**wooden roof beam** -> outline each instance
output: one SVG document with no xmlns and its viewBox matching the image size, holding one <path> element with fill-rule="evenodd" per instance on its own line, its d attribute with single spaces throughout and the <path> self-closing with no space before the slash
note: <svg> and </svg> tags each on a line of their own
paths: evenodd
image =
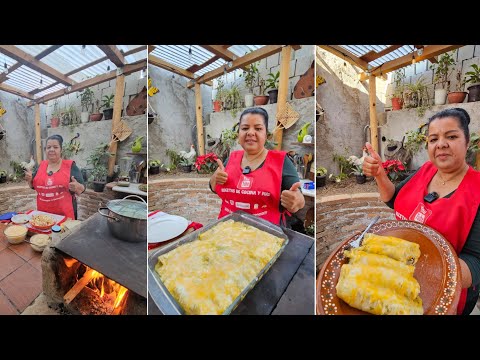
<svg viewBox="0 0 480 360">
<path fill-rule="evenodd" d="M 107 55 L 108 59 L 118 67 L 123 67 L 126 63 L 125 59 L 123 55 L 118 48 L 114 45 L 97 45 L 97 47 L 101 50 Z"/>
<path fill-rule="evenodd" d="M 371 72 L 371 75 L 377 76 L 380 75 L 384 75 L 388 73 L 409 65 L 412 63 L 412 54 L 408 54 L 403 56 L 385 63 Z M 414 52 L 415 58 L 417 62 L 429 59 L 433 57 L 461 47 L 465 45 L 428 45 L 423 48 L 423 54 L 419 56 L 417 51 Z"/>
<path fill-rule="evenodd" d="M 230 72 L 239 68 L 243 67 L 267 57 L 281 51 L 284 45 L 267 45 L 263 47 L 247 54 L 232 61 L 231 66 L 227 68 L 227 72 Z M 190 81 L 187 85 L 188 88 L 192 88 L 195 83 L 206 83 L 222 75 L 224 71 L 224 67 L 223 66 L 208 72 L 199 77 L 194 81 Z"/>
<path fill-rule="evenodd" d="M 44 57 L 45 57 L 63 45 L 52 45 L 41 52 L 35 56 L 35 59 L 39 60 Z M 9 67 L 8 72 L 9 73 L 11 73 L 17 69 L 22 66 L 22 63 L 18 62 Z M 4 73 L 0 74 L 0 84 L 8 79 L 7 73 Z"/>
<path fill-rule="evenodd" d="M 350 52 L 337 45 L 317 45 L 321 48 L 343 59 L 351 64 L 360 68 L 365 71 L 367 71 L 368 67 L 368 63 Z"/>
<path fill-rule="evenodd" d="M 10 86 L 6 84 L 0 84 L 0 90 L 16 95 L 32 100 L 34 99 L 34 97 L 28 93 L 14 87 Z"/>
<path fill-rule="evenodd" d="M 67 88 L 59 90 L 50 94 L 44 96 L 28 103 L 27 106 L 31 106 L 37 103 L 44 103 L 62 96 L 68 93 L 71 93 L 82 90 L 88 87 L 96 85 L 110 80 L 115 79 L 117 75 L 117 71 L 121 71 L 123 75 L 128 75 L 134 72 L 140 71 L 147 66 L 147 60 L 141 60 L 134 63 L 128 64 L 122 68 L 110 71 L 108 73 L 91 78 L 79 83 L 77 83 L 71 87 L 69 92 Z"/>
<path fill-rule="evenodd" d="M 239 57 L 234 54 L 234 53 L 230 51 L 226 48 L 221 45 L 200 45 L 200 46 L 209 51 L 215 55 L 227 61 L 232 61 L 237 58 Z"/>
<path fill-rule="evenodd" d="M 100 58 L 82 66 L 67 73 L 64 75 L 68 76 L 72 75 L 81 71 L 104 61 L 108 59 L 108 58 L 109 57 L 105 56 L 101 58 Z M 146 45 L 143 45 L 136 48 L 130 50 L 126 52 L 121 51 L 125 57 L 132 54 L 145 50 L 147 49 Z M 55 82 L 43 88 L 38 88 L 33 90 L 29 92 L 29 94 L 33 95 L 48 89 L 58 84 L 58 82 Z"/>
<path fill-rule="evenodd" d="M 153 45 L 148 45 L 148 53 L 151 53 L 156 47 Z"/>
<path fill-rule="evenodd" d="M 72 80 L 65 75 L 61 73 L 57 70 L 38 60 L 35 57 L 12 45 L 0 45 L 0 52 L 12 58 L 26 66 L 31 68 L 38 72 L 55 80 L 68 86 L 74 85 L 75 81 Z"/>
<path fill-rule="evenodd" d="M 200 65 L 194 64 L 185 70 L 194 73 L 213 63 L 214 62 L 220 58 L 217 56 L 215 56 L 213 57 L 201 64 Z"/>
<path fill-rule="evenodd" d="M 360 58 L 368 63 L 382 57 L 383 56 L 388 54 L 401 47 L 403 46 L 401 45 L 392 45 L 379 52 L 371 51 L 364 55 L 360 57 Z"/>
<path fill-rule="evenodd" d="M 148 63 L 172 72 L 179 75 L 186 77 L 190 79 L 195 79 L 195 74 L 187 70 L 181 68 L 175 65 L 169 63 L 153 55 L 149 55 L 148 58 Z M 210 82 L 208 85 L 212 86 L 213 84 Z"/>
</svg>

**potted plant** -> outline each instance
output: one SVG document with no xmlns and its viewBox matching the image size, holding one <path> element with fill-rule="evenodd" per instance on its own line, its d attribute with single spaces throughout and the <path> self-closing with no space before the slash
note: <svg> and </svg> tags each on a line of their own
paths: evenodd
<svg viewBox="0 0 480 360">
<path fill-rule="evenodd" d="M 102 99 L 102 103 L 101 108 L 104 108 L 103 113 L 106 121 L 107 120 L 111 120 L 113 116 L 113 114 L 114 94 L 110 94 L 112 95 L 104 95 Z"/>
<path fill-rule="evenodd" d="M 430 66 L 430 69 L 434 69 L 434 84 L 440 84 L 442 87 L 439 89 L 435 88 L 435 94 L 434 105 L 443 105 L 445 104 L 450 84 L 449 77 L 456 63 L 453 57 L 453 52 L 447 52 L 439 56 L 438 63 Z"/>
<path fill-rule="evenodd" d="M 202 156 L 198 156 L 196 160 L 194 165 L 197 170 L 198 173 L 206 174 L 213 173 L 219 165 L 215 162 L 218 158 L 215 153 L 206 153 L 208 154 Z"/>
<path fill-rule="evenodd" d="M 90 121 L 101 121 L 103 117 L 104 114 L 100 112 L 101 106 L 99 101 L 98 98 L 95 102 L 96 105 L 94 111 L 89 117 Z"/>
<path fill-rule="evenodd" d="M 58 100 L 55 100 L 53 104 L 53 109 L 51 121 L 51 127 L 54 128 L 58 127 L 60 123 L 60 115 L 61 113 L 59 109 L 58 108 Z"/>
<path fill-rule="evenodd" d="M 471 133 L 470 136 L 469 147 L 468 145 L 466 156 L 466 162 L 473 167 L 475 167 L 476 159 L 476 155 L 479 150 L 479 143 L 480 137 L 479 135 L 475 133 Z"/>
<path fill-rule="evenodd" d="M 239 76 L 243 76 L 245 83 L 245 85 L 248 90 L 248 91 L 245 95 L 245 106 L 248 107 L 252 107 L 254 104 L 254 98 L 253 87 L 254 89 L 256 79 L 258 75 L 258 61 L 257 63 L 253 63 L 245 67 L 242 74 Z"/>
<path fill-rule="evenodd" d="M 151 175 L 155 175 L 160 173 L 160 170 L 161 164 L 159 160 L 150 160 L 149 163 L 149 174 Z"/>
<path fill-rule="evenodd" d="M 394 89 L 393 93 L 391 97 L 392 105 L 392 110 L 401 110 L 403 106 L 403 98 L 404 86 L 403 81 L 405 77 L 404 73 L 400 68 L 399 70 L 395 71 L 393 80 L 394 84 Z"/>
<path fill-rule="evenodd" d="M 64 126 L 72 125 L 77 123 L 77 114 L 75 109 L 73 105 L 69 106 L 71 107 L 65 108 L 61 113 L 61 118 L 63 127 Z"/>
<path fill-rule="evenodd" d="M 81 122 L 84 123 L 88 122 L 90 113 L 90 108 L 93 104 L 93 98 L 94 94 L 92 90 L 89 88 L 85 88 L 87 89 L 84 89 L 80 96 L 82 110 L 81 115 Z"/>
<path fill-rule="evenodd" d="M 92 166 L 93 168 L 90 173 L 89 181 L 93 183 L 94 191 L 97 192 L 103 192 L 106 182 L 106 177 L 108 172 L 106 166 L 108 157 L 113 155 L 108 151 L 109 145 L 104 143 L 96 147 L 90 155 L 87 160 L 87 164 Z"/>
<path fill-rule="evenodd" d="M 226 91 L 224 88 L 224 84 L 221 78 L 219 78 L 218 81 L 218 86 L 217 86 L 215 98 L 213 102 L 214 112 L 221 112 L 223 108 L 223 103 L 225 99 Z"/>
<path fill-rule="evenodd" d="M 179 164 L 183 172 L 191 172 L 192 170 L 192 165 L 196 162 L 191 158 L 181 157 Z"/>
<path fill-rule="evenodd" d="M 366 182 L 366 177 L 363 172 L 363 165 L 364 157 L 363 155 L 360 159 L 356 156 L 349 156 L 347 160 L 351 165 L 352 170 L 351 174 L 355 175 L 356 179 L 357 184 L 362 184 Z"/>
<path fill-rule="evenodd" d="M 234 85 L 233 85 L 230 90 L 225 90 L 225 95 L 224 102 L 223 106 L 225 110 L 231 110 L 232 117 L 236 117 L 237 112 L 240 107 L 241 109 L 241 105 L 240 94 L 238 86 Z"/>
<path fill-rule="evenodd" d="M 403 180 L 403 175 L 406 170 L 404 164 L 399 160 L 388 160 L 384 162 L 381 164 L 390 180 L 393 181 Z"/>
<path fill-rule="evenodd" d="M 0 170 L 0 183 L 6 183 L 7 179 L 7 172 L 4 170 Z"/>
<path fill-rule="evenodd" d="M 458 103 L 463 103 L 468 93 L 464 91 L 463 92 L 463 88 L 465 83 L 462 79 L 461 75 L 461 71 L 457 71 L 456 76 L 457 82 L 456 86 L 456 90 L 448 93 L 447 97 L 448 101 L 449 104 Z"/>
<path fill-rule="evenodd" d="M 472 102 L 479 101 L 480 99 L 480 68 L 477 64 L 473 64 L 471 65 L 472 71 L 466 72 L 465 75 L 465 83 L 471 83 L 471 85 L 466 89 L 470 92 L 468 92 L 468 102 Z"/>
<path fill-rule="evenodd" d="M 270 73 L 267 75 L 268 77 L 266 81 L 266 89 L 272 89 L 268 91 L 270 102 L 270 104 L 277 103 L 278 91 L 279 80 L 280 72 L 278 71 L 275 73 Z"/>
<path fill-rule="evenodd" d="M 327 169 L 325 167 L 321 167 L 321 166 L 316 168 L 316 188 L 325 186 L 326 182 Z"/>
</svg>

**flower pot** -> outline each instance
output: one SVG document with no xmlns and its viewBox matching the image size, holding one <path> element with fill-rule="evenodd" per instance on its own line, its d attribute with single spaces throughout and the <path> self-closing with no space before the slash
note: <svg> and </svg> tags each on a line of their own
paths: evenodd
<svg viewBox="0 0 480 360">
<path fill-rule="evenodd" d="M 391 99 L 392 103 L 392 110 L 401 110 L 403 106 L 403 99 L 401 98 L 393 98 Z"/>
<path fill-rule="evenodd" d="M 457 103 L 463 103 L 466 97 L 467 93 L 468 92 L 449 92 L 447 96 L 449 105 L 450 104 Z"/>
<path fill-rule="evenodd" d="M 252 107 L 254 104 L 254 95 L 250 93 L 246 94 L 245 95 L 245 107 Z"/>
<path fill-rule="evenodd" d="M 469 92 L 468 93 L 468 102 L 475 102 L 480 100 L 480 84 L 475 84 L 477 85 L 473 85 L 467 88 Z"/>
<path fill-rule="evenodd" d="M 447 90 L 445 89 L 435 89 L 434 102 L 435 105 L 444 105 L 446 102 L 447 94 Z"/>
<path fill-rule="evenodd" d="M 109 108 L 111 109 L 107 109 L 103 110 L 103 115 L 104 113 L 105 120 L 111 120 L 113 116 L 113 108 Z"/>
<path fill-rule="evenodd" d="M 270 104 L 277 103 L 278 93 L 278 89 L 274 89 L 269 91 L 268 92 L 269 96 Z"/>
<path fill-rule="evenodd" d="M 149 174 L 151 175 L 155 175 L 160 173 L 160 166 L 151 166 L 149 169 Z"/>
<path fill-rule="evenodd" d="M 154 116 L 148 116 L 148 124 L 154 123 L 153 122 L 155 118 Z"/>
<path fill-rule="evenodd" d="M 0 176 L 0 183 L 6 183 L 7 181 L 7 176 Z"/>
<path fill-rule="evenodd" d="M 358 184 L 362 184 L 366 182 L 366 176 L 364 175 L 356 175 L 356 183 Z"/>
<path fill-rule="evenodd" d="M 213 104 L 214 112 L 221 112 L 221 106 L 222 102 L 220 101 L 214 101 Z"/>
<path fill-rule="evenodd" d="M 98 121 L 102 120 L 104 114 L 102 113 L 92 113 L 90 116 L 90 121 Z"/>
<path fill-rule="evenodd" d="M 81 123 L 87 123 L 89 120 L 89 112 L 81 112 Z"/>
<path fill-rule="evenodd" d="M 60 118 L 56 117 L 52 118 L 51 119 L 51 127 L 54 128 L 58 127 L 60 123 Z"/>
<path fill-rule="evenodd" d="M 269 97 L 270 96 L 261 95 L 263 96 L 255 96 L 254 98 L 254 102 L 256 106 L 265 105 L 268 103 Z"/>
<path fill-rule="evenodd" d="M 106 184 L 106 182 L 102 181 L 93 181 L 93 190 L 96 192 L 103 192 Z"/>
<path fill-rule="evenodd" d="M 317 189 L 319 187 L 324 187 L 326 184 L 326 175 L 321 175 L 323 176 L 316 176 L 316 185 Z"/>
<path fill-rule="evenodd" d="M 185 166 L 181 165 L 183 166 L 180 166 L 181 170 L 184 172 L 188 173 L 192 171 L 192 167 L 191 165 Z"/>
</svg>

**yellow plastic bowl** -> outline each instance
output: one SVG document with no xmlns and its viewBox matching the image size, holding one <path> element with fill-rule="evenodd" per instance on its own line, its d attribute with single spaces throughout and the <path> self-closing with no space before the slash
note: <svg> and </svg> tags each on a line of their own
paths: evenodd
<svg viewBox="0 0 480 360">
<path fill-rule="evenodd" d="M 10 244 L 19 244 L 23 242 L 25 240 L 28 230 L 25 226 L 17 225 L 13 225 L 8 227 L 4 230 L 4 234 Z"/>
</svg>

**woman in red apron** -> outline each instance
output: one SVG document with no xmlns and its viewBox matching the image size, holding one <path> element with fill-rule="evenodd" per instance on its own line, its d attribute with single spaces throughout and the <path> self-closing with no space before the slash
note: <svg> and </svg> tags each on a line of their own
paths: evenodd
<svg viewBox="0 0 480 360">
<path fill-rule="evenodd" d="M 62 159 L 61 155 L 63 139 L 60 135 L 53 135 L 47 138 L 45 151 L 48 159 L 41 162 L 36 172 L 32 173 L 30 170 L 25 173 L 25 178 L 31 188 L 37 190 L 37 210 L 60 215 L 64 215 L 71 219 L 77 219 L 77 210 L 76 197 L 85 191 L 86 187 L 81 173 L 74 161 Z"/>
<path fill-rule="evenodd" d="M 382 200 L 395 210 L 397 219 L 416 221 L 427 225 L 437 230 L 451 243 L 459 256 L 462 284 L 462 292 L 457 310 L 458 314 L 470 314 L 474 308 L 479 295 L 480 275 L 480 216 L 479 212 L 480 196 L 480 174 L 468 165 L 465 159 L 470 138 L 469 129 L 470 117 L 463 108 L 445 109 L 429 118 L 427 139 L 429 160 L 412 175 L 396 186 L 389 180 L 382 167 L 381 158 L 367 142 L 370 157 L 365 158 L 363 169 L 366 175 L 375 177 Z"/>
<path fill-rule="evenodd" d="M 305 201 L 300 189 L 300 182 L 295 167 L 284 151 L 275 151 L 266 149 L 265 144 L 267 139 L 268 113 L 262 108 L 248 108 L 240 116 L 238 140 L 243 149 L 231 153 L 226 165 L 222 164 L 221 160 L 217 161 L 219 166 L 210 179 L 210 187 L 223 200 L 218 218 L 221 218 L 235 211 L 242 210 L 253 215 L 260 217 L 278 225 L 284 212 L 294 213 L 304 207 Z"/>
</svg>

